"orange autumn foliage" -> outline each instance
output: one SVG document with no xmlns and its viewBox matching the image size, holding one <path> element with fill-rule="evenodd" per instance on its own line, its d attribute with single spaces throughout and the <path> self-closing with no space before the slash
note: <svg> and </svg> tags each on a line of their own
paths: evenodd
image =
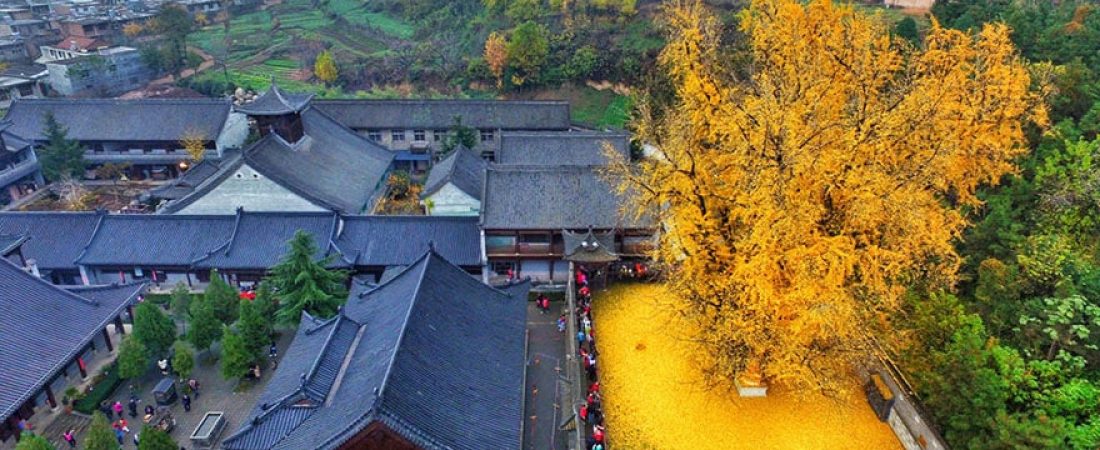
<svg viewBox="0 0 1100 450">
<path fill-rule="evenodd" d="M 486 41 L 483 55 L 490 71 L 497 80 L 497 87 L 500 88 L 502 84 L 502 79 L 507 62 L 507 51 L 505 39 L 501 34 L 494 32 L 488 36 Z"/>
<path fill-rule="evenodd" d="M 870 334 L 887 341 L 895 335 L 890 318 L 901 309 L 903 292 L 911 285 L 939 289 L 952 286 L 959 260 L 952 244 L 967 223 L 963 209 L 980 204 L 975 190 L 1014 170 L 1013 159 L 1026 150 L 1022 127 L 1027 119 L 1044 124 L 1045 112 L 1004 25 L 986 25 L 976 37 L 932 24 L 922 50 L 893 39 L 882 23 L 848 6 L 827 1 L 755 0 L 739 17 L 749 63 L 747 73 L 728 67 L 728 49 L 719 47 L 721 25 L 698 1 L 678 1 L 666 9 L 670 40 L 659 58 L 675 89 L 675 101 L 658 114 L 643 101 L 636 127 L 639 136 L 656 148 L 654 155 L 635 169 L 622 164 L 613 170 L 622 191 L 636 193 L 636 211 L 657 215 L 664 227 L 656 257 L 671 267 L 671 285 L 688 300 L 685 312 L 699 321 L 710 359 L 706 367 L 709 382 L 728 385 L 752 363 L 768 383 L 835 391 L 851 366 L 871 352 L 865 347 Z"/>
</svg>

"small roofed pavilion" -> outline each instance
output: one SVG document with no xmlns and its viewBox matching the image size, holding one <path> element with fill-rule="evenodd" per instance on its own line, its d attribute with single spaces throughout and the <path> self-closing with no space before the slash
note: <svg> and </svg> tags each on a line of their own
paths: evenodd
<svg viewBox="0 0 1100 450">
<path fill-rule="evenodd" d="M 61 288 L 31 274 L 5 259 L 0 261 L 0 310 L 5 311 L 0 316 L 0 421 L 0 440 L 7 440 L 18 433 L 19 420 L 32 418 L 38 407 L 58 408 L 57 394 L 71 384 L 78 384 L 89 376 L 88 368 L 96 354 L 109 355 L 115 351 L 108 329 L 112 324 L 117 332 L 123 332 L 122 315 L 145 288 L 144 283 L 103 286 L 85 286 L 69 289 Z"/>
<path fill-rule="evenodd" d="M 290 143 L 298 142 L 304 135 L 304 129 L 301 118 L 301 113 L 309 107 L 313 94 L 293 93 L 288 93 L 279 88 L 273 77 L 269 89 L 253 101 L 236 107 L 236 111 L 244 114 L 253 119 L 261 136 L 265 136 L 273 131 Z"/>
<path fill-rule="evenodd" d="M 615 235 L 613 231 L 597 232 L 590 227 L 586 232 L 574 232 L 567 230 L 562 231 L 564 250 L 564 259 L 573 263 L 585 266 L 593 270 L 592 281 L 600 286 L 606 286 L 607 278 L 609 271 L 607 267 L 609 264 L 620 260 L 620 256 L 614 251 Z"/>
</svg>

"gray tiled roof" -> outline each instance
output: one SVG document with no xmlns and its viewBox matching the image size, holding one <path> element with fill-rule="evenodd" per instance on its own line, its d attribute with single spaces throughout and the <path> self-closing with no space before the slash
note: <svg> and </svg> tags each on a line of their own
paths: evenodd
<svg viewBox="0 0 1100 450">
<path fill-rule="evenodd" d="M 151 99 L 129 100 L 99 99 L 16 99 L 12 104 L 5 117 L 13 122 L 12 132 L 29 139 L 38 141 L 44 140 L 45 114 L 52 111 L 55 117 L 67 130 L 69 138 L 81 141 L 178 141 L 187 133 L 196 131 L 212 141 L 219 136 L 232 106 L 228 99 Z"/>
<path fill-rule="evenodd" d="M 482 202 L 482 224 L 485 229 L 504 230 L 537 230 L 586 229 L 590 227 L 598 229 L 626 229 L 647 228 L 645 223 L 628 216 L 624 218 L 621 210 L 627 200 L 625 196 L 615 192 L 614 187 L 599 172 L 600 168 L 591 166 L 494 166 L 487 171 L 485 192 Z"/>
<path fill-rule="evenodd" d="M 0 256 L 4 256 L 15 251 L 17 249 L 21 247 L 28 239 L 29 235 L 25 233 L 19 234 L 6 234 L 0 233 Z"/>
<path fill-rule="evenodd" d="M 239 212 L 237 221 L 231 233 L 226 235 L 219 247 L 207 256 L 195 262 L 195 267 L 229 269 L 270 268 L 278 263 L 288 250 L 287 244 L 297 231 L 301 230 L 312 236 L 320 252 L 314 257 L 321 258 L 328 254 L 333 235 L 338 224 L 338 216 L 334 213 L 307 213 Z"/>
<path fill-rule="evenodd" d="M 0 213 L 0 233 L 9 234 L 25 234 L 29 236 L 28 241 L 23 244 L 22 251 L 25 258 L 34 259 L 38 267 L 43 270 L 64 269 L 75 269 L 75 262 L 81 251 L 91 238 L 101 215 L 91 212 L 23 212 L 19 213 Z"/>
<path fill-rule="evenodd" d="M 313 108 L 309 108 L 301 114 L 306 135 L 298 143 L 289 144 L 276 135 L 270 134 L 245 151 L 244 161 L 251 167 L 299 195 L 324 207 L 345 213 L 354 214 L 362 212 L 380 190 L 394 155 L 374 142 L 344 127 L 323 113 Z"/>
<path fill-rule="evenodd" d="M 609 163 L 606 147 L 608 146 L 624 160 L 629 162 L 629 136 L 624 133 L 568 131 L 570 132 L 504 133 L 501 137 L 500 146 L 496 154 L 497 164 L 516 165 L 605 165 Z"/>
<path fill-rule="evenodd" d="M 98 266 L 141 266 L 254 269 L 265 269 L 276 263 L 286 251 L 285 244 L 299 228 L 312 235 L 322 254 L 339 255 L 333 265 L 383 266 L 406 265 L 416 260 L 432 242 L 440 253 L 457 264 L 467 267 L 482 265 L 477 217 L 410 216 L 340 216 L 339 223 L 334 213 L 289 212 L 279 213 L 239 211 L 237 215 L 116 215 L 89 213 L 0 212 L 0 235 L 29 235 L 22 248 L 25 258 L 36 260 L 41 269 L 75 269 L 77 263 Z"/>
<path fill-rule="evenodd" d="M 187 266 L 228 242 L 234 228 L 235 216 L 218 216 L 212 215 L 192 216 L 142 215 L 105 215 L 99 229 L 88 242 L 87 247 L 77 260 L 77 264 L 93 266 Z"/>
<path fill-rule="evenodd" d="M 481 265 L 480 233 L 476 217 L 434 216 L 345 216 L 342 230 L 334 242 L 348 263 L 358 266 L 382 266 L 407 265 L 416 260 L 431 245 L 445 258 L 455 264 L 466 267 Z"/>
<path fill-rule="evenodd" d="M 446 129 L 452 126 L 455 116 L 460 116 L 465 126 L 482 129 L 527 130 L 567 130 L 571 127 L 568 101 L 506 101 L 484 100 L 326 100 L 316 99 L 312 101 L 313 107 L 321 109 L 347 126 L 357 130 L 370 129 Z"/>
<path fill-rule="evenodd" d="M 181 176 L 170 182 L 156 187 L 150 190 L 150 194 L 158 199 L 174 200 L 182 198 L 193 192 L 201 186 L 208 180 L 222 172 L 226 168 L 232 166 L 239 161 L 239 151 L 233 150 L 228 150 L 221 160 L 217 161 L 206 159 L 193 166 Z"/>
<path fill-rule="evenodd" d="M 403 272 L 377 288 L 355 285 L 340 318 L 321 323 L 305 314 L 294 341 L 247 422 L 222 444 L 227 449 L 265 449 L 336 448 L 372 423 L 379 422 L 422 449 L 494 449 L 519 448 L 524 388 L 526 295 L 530 285 L 522 285 L 504 292 L 483 284 L 431 251 Z M 314 378 L 315 374 L 336 369 L 337 379 L 330 385 L 327 377 Z M 355 339 L 349 331 L 338 328 L 357 326 Z"/>
<path fill-rule="evenodd" d="M 0 316 L 0 379 L 0 418 L 6 418 L 53 379 L 100 331 L 110 321 L 144 288 L 144 284 L 134 284 L 81 289 L 78 295 L 64 290 L 25 272 L 5 260 L 0 260 L 0 310 L 5 311 Z"/>
<path fill-rule="evenodd" d="M 563 233 L 564 254 L 566 260 L 584 262 L 607 262 L 619 260 L 619 256 L 614 252 L 615 236 L 613 232 L 595 232 L 591 230 L 584 232 L 573 232 L 566 230 Z"/>
<path fill-rule="evenodd" d="M 450 155 L 431 168 L 429 175 L 424 184 L 424 189 L 421 195 L 422 198 L 432 195 L 448 183 L 454 184 L 457 188 L 474 198 L 480 201 L 487 163 L 479 154 L 471 150 L 460 147 L 452 151 Z"/>
<path fill-rule="evenodd" d="M 299 112 L 306 108 L 313 97 L 313 94 L 292 93 L 288 93 L 279 88 L 272 78 L 272 83 L 267 91 L 250 103 L 238 106 L 235 109 L 239 112 L 252 116 L 265 115 L 281 115 Z"/>
</svg>

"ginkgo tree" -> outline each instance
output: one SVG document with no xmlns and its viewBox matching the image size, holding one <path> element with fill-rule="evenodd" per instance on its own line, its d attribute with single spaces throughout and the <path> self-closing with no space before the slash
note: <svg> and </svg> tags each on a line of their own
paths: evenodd
<svg viewBox="0 0 1100 450">
<path fill-rule="evenodd" d="M 634 213 L 655 214 L 664 230 L 656 257 L 671 268 L 670 283 L 691 302 L 687 313 L 701 321 L 707 350 L 702 367 L 715 383 L 728 383 L 748 374 L 796 388 L 838 389 L 853 365 L 867 355 L 870 336 L 888 342 L 894 335 L 893 319 L 909 288 L 941 289 L 952 286 L 960 259 L 952 244 L 967 224 L 965 209 L 980 204 L 975 190 L 1014 170 L 1013 159 L 1025 151 L 1024 123 L 1046 123 L 1041 98 L 1002 25 L 988 25 L 974 36 L 932 25 L 919 49 L 898 39 L 883 23 L 850 7 L 825 1 L 755 0 L 738 16 L 746 58 L 732 58 L 720 42 L 722 25 L 698 0 L 670 3 L 665 12 L 670 39 L 659 60 L 676 91 L 673 101 L 659 110 L 643 100 L 635 126 L 638 136 L 657 150 L 637 168 L 621 164 L 611 171 L 622 191 L 634 193 Z M 733 67 L 732 62 L 748 60 L 747 66 Z"/>
</svg>

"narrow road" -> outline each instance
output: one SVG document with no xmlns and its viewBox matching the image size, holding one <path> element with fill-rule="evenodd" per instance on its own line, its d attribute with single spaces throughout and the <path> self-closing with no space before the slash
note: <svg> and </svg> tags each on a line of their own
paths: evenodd
<svg viewBox="0 0 1100 450">
<path fill-rule="evenodd" d="M 215 65 L 215 58 L 201 49 L 202 48 L 188 46 L 187 49 L 199 55 L 203 60 L 196 69 L 186 69 L 181 72 L 180 79 L 190 77 L 200 72 L 207 70 Z M 175 83 L 176 79 L 174 75 L 170 74 L 161 78 L 151 81 L 148 86 L 152 86 Z"/>
</svg>

